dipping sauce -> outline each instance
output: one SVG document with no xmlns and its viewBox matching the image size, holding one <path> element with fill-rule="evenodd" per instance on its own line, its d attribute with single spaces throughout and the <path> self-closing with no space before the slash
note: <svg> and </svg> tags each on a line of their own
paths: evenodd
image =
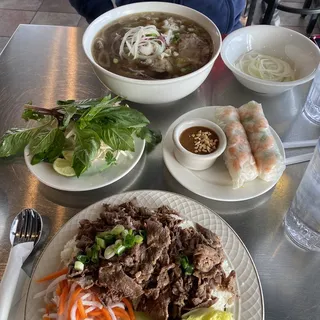
<svg viewBox="0 0 320 320">
<path fill-rule="evenodd" d="M 193 153 L 197 154 L 204 155 L 212 153 L 216 151 L 219 145 L 219 139 L 217 134 L 213 130 L 206 127 L 198 126 L 194 126 L 196 127 L 191 127 L 183 131 L 179 139 L 182 146 L 187 150 Z"/>
</svg>

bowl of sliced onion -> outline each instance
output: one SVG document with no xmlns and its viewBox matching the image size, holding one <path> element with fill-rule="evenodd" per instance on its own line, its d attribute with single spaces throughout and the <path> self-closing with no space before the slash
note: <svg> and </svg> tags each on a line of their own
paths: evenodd
<svg viewBox="0 0 320 320">
<path fill-rule="evenodd" d="M 256 92 L 263 94 L 275 95 L 289 90 L 296 86 L 307 82 L 313 79 L 317 68 L 320 62 L 320 50 L 313 42 L 303 35 L 295 31 L 285 28 L 266 25 L 259 25 L 242 28 L 233 32 L 225 38 L 222 45 L 221 56 L 225 64 L 233 73 L 239 82 L 246 87 Z"/>
</svg>

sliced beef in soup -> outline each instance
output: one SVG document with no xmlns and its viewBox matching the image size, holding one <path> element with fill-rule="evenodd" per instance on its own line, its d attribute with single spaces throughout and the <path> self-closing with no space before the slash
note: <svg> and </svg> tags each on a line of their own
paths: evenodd
<svg viewBox="0 0 320 320">
<path fill-rule="evenodd" d="M 146 80 L 167 79 L 173 78 L 185 75 L 198 69 L 208 63 L 213 53 L 213 46 L 211 38 L 206 30 L 191 20 L 175 15 L 164 13 L 142 13 L 132 15 L 119 19 L 114 23 L 107 26 L 98 33 L 94 41 L 92 49 L 93 56 L 96 62 L 102 67 L 112 72 L 126 77 Z"/>
</svg>

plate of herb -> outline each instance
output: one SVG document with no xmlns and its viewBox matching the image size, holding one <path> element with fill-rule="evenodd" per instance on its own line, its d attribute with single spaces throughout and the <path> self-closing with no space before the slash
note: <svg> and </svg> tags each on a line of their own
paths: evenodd
<svg viewBox="0 0 320 320">
<path fill-rule="evenodd" d="M 30 171 L 43 183 L 56 189 L 68 191 L 83 191 L 96 189 L 110 184 L 120 179 L 132 170 L 142 156 L 146 142 L 151 148 L 161 141 L 161 134 L 154 132 L 148 126 L 150 121 L 140 112 L 123 103 L 121 98 L 117 97 L 113 98 L 109 95 L 105 97 L 96 99 L 57 101 L 57 105 L 50 109 L 35 106 L 30 103 L 25 105 L 22 118 L 28 121 L 36 121 L 36 126 L 22 129 L 14 128 L 8 130 L 0 140 L 0 157 L 10 157 L 20 153 L 24 150 L 25 161 Z"/>
</svg>

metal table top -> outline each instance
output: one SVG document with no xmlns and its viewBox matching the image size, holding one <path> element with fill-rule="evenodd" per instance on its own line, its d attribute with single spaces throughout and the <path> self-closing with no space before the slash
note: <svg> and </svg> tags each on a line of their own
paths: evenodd
<svg viewBox="0 0 320 320">
<path fill-rule="evenodd" d="M 14 216 L 25 207 L 35 207 L 45 218 L 49 239 L 62 225 L 82 208 L 101 199 L 127 190 L 144 189 L 159 189 L 179 193 L 197 200 L 219 213 L 237 232 L 249 250 L 256 264 L 260 276 L 265 298 L 266 316 L 267 320 L 290 319 L 319 319 L 320 309 L 319 299 L 320 291 L 320 280 L 318 273 L 320 262 L 320 254 L 303 251 L 293 245 L 284 235 L 282 223 L 283 217 L 288 209 L 306 167 L 306 163 L 289 166 L 276 186 L 266 194 L 252 200 L 233 203 L 226 203 L 205 199 L 190 192 L 176 182 L 165 167 L 162 157 L 162 146 L 158 145 L 152 153 L 144 155 L 137 166 L 126 176 L 111 186 L 94 191 L 73 193 L 55 190 L 45 186 L 30 174 L 22 158 L 8 159 L 0 159 L 0 276 L 2 276 L 10 250 L 9 229 Z M 107 91 L 96 78 L 83 52 L 81 42 L 83 30 L 79 28 L 44 26 L 21 25 L 17 30 L 0 57 L 0 135 L 4 133 L 7 128 L 25 126 L 24 121 L 20 118 L 23 104 L 31 100 L 35 105 L 51 107 L 57 99 L 83 99 L 105 95 Z M 316 139 L 320 134 L 320 128 L 310 123 L 301 112 L 310 84 L 298 87 L 293 90 L 276 97 L 267 97 L 255 94 L 240 85 L 229 71 L 220 64 L 199 89 L 184 99 L 161 107 L 130 104 L 140 110 L 150 119 L 154 128 L 160 129 L 164 135 L 170 124 L 178 117 L 189 110 L 204 106 L 229 104 L 239 106 L 251 100 L 262 102 L 266 116 L 283 141 L 291 141 L 301 139 Z M 311 152 L 313 150 L 305 149 L 293 153 Z"/>
</svg>

